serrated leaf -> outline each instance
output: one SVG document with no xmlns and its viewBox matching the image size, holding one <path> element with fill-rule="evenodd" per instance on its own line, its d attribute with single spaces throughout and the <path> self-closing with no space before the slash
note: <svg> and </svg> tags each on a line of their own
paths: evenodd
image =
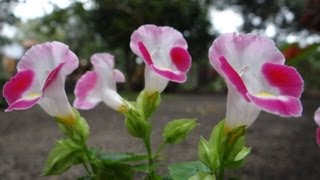
<svg viewBox="0 0 320 180">
<path fill-rule="evenodd" d="M 184 140 L 188 134 L 189 133 L 195 128 L 197 124 L 195 119 L 175 119 L 177 120 L 173 120 L 166 124 L 166 125 L 163 132 L 163 136 L 164 138 L 166 143 L 173 144 L 178 143 Z"/>
<path fill-rule="evenodd" d="M 61 174 L 70 168 L 71 166 L 75 164 L 79 164 L 82 160 L 86 158 L 86 157 L 83 153 L 81 146 L 80 146 L 70 139 L 65 139 L 63 140 L 59 140 L 56 144 L 54 148 L 50 153 L 47 160 L 45 165 L 43 174 L 47 176 L 48 175 L 57 175 Z"/>
<path fill-rule="evenodd" d="M 199 172 L 208 172 L 208 168 L 201 162 L 199 161 L 196 161 L 192 162 L 184 162 L 180 163 L 172 164 L 168 166 L 170 175 L 174 180 L 185 180 L 195 175 Z"/>
</svg>

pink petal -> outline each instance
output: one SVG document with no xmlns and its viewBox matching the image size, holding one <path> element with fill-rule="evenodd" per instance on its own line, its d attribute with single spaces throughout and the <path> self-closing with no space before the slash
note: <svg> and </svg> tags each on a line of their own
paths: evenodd
<svg viewBox="0 0 320 180">
<path fill-rule="evenodd" d="M 65 64 L 64 63 L 60 63 L 57 67 L 52 70 L 46 79 L 43 89 L 43 93 L 49 86 L 50 89 L 50 85 L 54 83 L 54 81 L 56 81 L 58 77 L 59 76 L 62 69 Z"/>
<path fill-rule="evenodd" d="M 62 74 L 67 75 L 72 73 L 78 66 L 78 59 L 76 55 L 71 51 L 70 51 L 68 46 L 62 43 L 58 42 L 48 42 L 46 43 L 40 44 L 32 47 L 28 50 L 22 58 L 17 67 L 18 71 L 27 69 L 31 69 L 35 72 L 37 79 L 39 78 L 40 80 L 44 79 L 53 68 L 57 67 L 61 62 L 66 64 L 61 71 Z"/>
<path fill-rule="evenodd" d="M 16 101 L 9 105 L 9 107 L 4 111 L 9 112 L 15 110 L 23 110 L 28 109 L 32 107 L 39 102 L 39 101 L 41 97 L 37 96 L 39 97 L 36 97 L 32 99 L 20 99 Z"/>
<path fill-rule="evenodd" d="M 113 75 L 116 82 L 125 82 L 125 77 L 123 73 L 119 70 L 118 69 L 114 69 L 113 71 Z"/>
<path fill-rule="evenodd" d="M 6 83 L 3 88 L 3 95 L 6 99 L 9 105 L 22 98 L 23 94 L 24 93 L 30 88 L 31 88 L 33 82 L 34 76 L 34 72 L 31 70 L 27 70 L 19 72 Z"/>
<path fill-rule="evenodd" d="M 97 80 L 98 78 L 96 73 L 92 71 L 88 71 L 78 80 L 75 89 L 75 94 L 76 98 L 73 105 L 74 105 L 74 107 L 81 109 L 90 109 L 96 106 L 101 100 L 94 99 L 90 99 L 89 94 L 90 92 L 94 90 L 97 85 Z"/>
<path fill-rule="evenodd" d="M 267 112 L 271 113 L 285 117 L 297 117 L 301 116 L 302 112 L 302 105 L 299 99 L 295 98 L 296 97 L 284 96 L 273 96 L 253 95 L 248 93 L 248 96 L 252 102 L 258 106 L 258 107 Z"/>
<path fill-rule="evenodd" d="M 110 68 L 111 70 L 114 66 L 114 56 L 108 53 L 96 53 L 92 55 L 91 60 L 92 64 L 96 67 L 97 66 L 105 66 Z"/>
<path fill-rule="evenodd" d="M 165 69 L 161 69 L 156 67 L 153 65 L 150 66 L 150 67 L 153 71 L 162 76 L 167 78 L 167 79 L 175 82 L 182 83 L 186 81 L 186 75 L 184 73 L 177 71 L 173 71 Z"/>
<path fill-rule="evenodd" d="M 231 66 L 238 72 L 240 72 L 244 65 L 252 66 L 252 69 L 259 73 L 261 66 L 267 62 L 278 64 L 284 64 L 285 59 L 280 50 L 276 47 L 274 42 L 270 39 L 264 36 L 260 36 L 252 34 L 231 33 L 227 33 L 220 36 L 215 40 L 209 50 L 209 58 L 212 65 L 218 73 L 221 73 L 220 65 L 218 60 L 222 55 L 226 58 Z"/>
<path fill-rule="evenodd" d="M 189 53 L 189 52 L 184 49 L 180 47 L 175 47 L 171 49 L 170 53 L 172 61 L 175 65 L 179 71 L 186 72 L 190 69 L 191 65 L 191 57 Z"/>
<path fill-rule="evenodd" d="M 219 59 L 221 72 L 227 79 L 235 88 L 242 96 L 246 101 L 250 102 L 249 98 L 247 97 L 247 93 L 248 91 L 243 81 L 239 75 L 228 62 L 224 56 L 223 56 L 219 57 Z"/>
<path fill-rule="evenodd" d="M 316 140 L 319 147 L 320 145 L 320 128 L 317 128 L 316 133 Z"/>
<path fill-rule="evenodd" d="M 320 106 L 316 111 L 314 115 L 314 119 L 318 126 L 320 127 Z"/>
<path fill-rule="evenodd" d="M 145 61 L 145 63 L 149 65 L 152 64 L 153 64 L 152 59 L 147 49 L 142 42 L 138 42 L 138 45 L 139 49 L 144 61 Z"/>
<path fill-rule="evenodd" d="M 271 86 L 277 87 L 282 95 L 286 95 L 295 97 L 299 98 L 301 96 L 303 89 L 303 80 L 295 68 L 283 65 L 267 63 L 265 64 L 264 64 L 262 68 L 262 72 L 268 81 Z"/>
</svg>

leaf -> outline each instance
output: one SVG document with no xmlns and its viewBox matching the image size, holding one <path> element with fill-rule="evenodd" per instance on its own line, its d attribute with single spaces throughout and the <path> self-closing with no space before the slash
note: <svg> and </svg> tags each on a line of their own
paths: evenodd
<svg viewBox="0 0 320 180">
<path fill-rule="evenodd" d="M 242 160 L 251 152 L 251 148 L 243 147 L 241 151 L 237 154 L 234 160 L 237 161 Z"/>
<path fill-rule="evenodd" d="M 211 149 L 213 154 L 217 154 L 220 162 L 222 162 L 224 152 L 225 148 L 225 144 L 228 138 L 226 132 L 225 134 L 224 124 L 224 120 L 221 120 L 214 128 L 211 134 L 209 139 L 210 149 Z"/>
<path fill-rule="evenodd" d="M 108 164 L 124 162 L 141 161 L 147 159 L 147 155 L 136 154 L 132 153 L 120 153 L 116 152 L 114 153 L 104 153 L 99 155 L 98 158 L 105 163 L 110 163 Z"/>
<path fill-rule="evenodd" d="M 206 173 L 204 172 L 200 172 L 195 175 L 189 178 L 189 180 L 216 180 L 216 179 L 215 175 Z"/>
<path fill-rule="evenodd" d="M 56 144 L 54 148 L 50 153 L 46 162 L 43 173 L 45 175 L 57 175 L 61 174 L 70 168 L 72 165 L 81 163 L 82 161 L 86 159 L 86 157 L 83 152 L 81 146 L 77 144 L 73 141 L 70 139 L 65 139 L 63 140 L 59 140 Z"/>
<path fill-rule="evenodd" d="M 200 141 L 198 147 L 198 156 L 201 161 L 212 171 L 216 170 L 220 165 L 219 156 L 219 154 L 214 154 L 215 151 L 211 151 L 213 150 L 209 148 L 211 148 L 208 141 L 207 141 L 202 137 L 201 136 Z"/>
<path fill-rule="evenodd" d="M 129 180 L 133 179 L 134 173 L 132 166 L 125 164 L 120 163 L 110 164 L 106 163 L 108 164 L 103 164 L 103 172 L 100 174 L 99 174 L 97 178 L 93 178 L 96 179 L 104 179 L 121 180 Z"/>
<path fill-rule="evenodd" d="M 144 139 L 144 138 L 149 136 L 151 132 L 151 124 L 143 119 L 137 110 L 133 109 L 130 109 L 125 115 L 126 119 L 125 120 L 125 124 L 129 133 L 134 137 L 140 138 Z"/>
<path fill-rule="evenodd" d="M 193 162 L 184 162 L 180 163 L 172 164 L 168 166 L 170 175 L 174 180 L 185 180 L 195 175 L 199 172 L 208 172 L 208 171 L 207 167 L 201 162 L 199 161 L 195 161 Z"/>
<path fill-rule="evenodd" d="M 195 119 L 177 119 L 169 122 L 165 127 L 163 132 L 163 136 L 166 142 L 170 144 L 175 144 L 180 142 L 184 140 L 188 134 L 189 133 L 195 128 L 197 124 Z"/>
<path fill-rule="evenodd" d="M 155 92 L 151 94 L 149 94 L 144 91 L 142 91 L 139 95 L 137 99 L 137 108 L 142 111 L 143 115 L 144 113 L 144 118 L 147 119 L 153 114 L 160 104 L 161 100 L 160 94 L 159 92 Z"/>
</svg>

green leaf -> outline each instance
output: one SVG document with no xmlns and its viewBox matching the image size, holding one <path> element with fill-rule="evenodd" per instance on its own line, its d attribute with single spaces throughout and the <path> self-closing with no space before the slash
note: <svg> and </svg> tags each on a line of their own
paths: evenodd
<svg viewBox="0 0 320 180">
<path fill-rule="evenodd" d="M 125 124 L 129 133 L 134 137 L 140 138 L 144 139 L 144 138 L 149 136 L 151 132 L 151 125 L 149 122 L 145 121 L 143 117 L 142 118 L 139 112 L 134 109 L 130 109 L 125 115 L 126 119 L 125 120 Z"/>
<path fill-rule="evenodd" d="M 59 140 L 56 144 L 54 148 L 50 153 L 46 162 L 43 173 L 45 175 L 57 175 L 61 174 L 70 168 L 72 165 L 81 163 L 84 160 L 86 160 L 86 157 L 83 152 L 81 146 L 77 144 L 73 141 L 70 139 L 65 139 L 63 140 Z"/>
<path fill-rule="evenodd" d="M 214 171 L 220 166 L 219 155 L 214 153 L 216 151 L 212 151 L 212 146 L 211 148 L 208 141 L 207 141 L 202 137 L 201 137 L 199 142 L 198 149 L 198 156 L 201 161 L 213 172 Z"/>
<path fill-rule="evenodd" d="M 240 138 L 239 136 L 235 142 L 234 142 L 232 146 L 229 147 L 228 152 L 227 154 L 226 152 L 226 161 L 238 161 L 234 159 L 236 158 L 236 157 L 239 152 L 244 148 L 245 144 L 245 138 L 244 136 L 240 136 Z"/>
<path fill-rule="evenodd" d="M 142 164 L 138 164 L 134 165 L 133 166 L 134 171 L 138 171 L 142 172 L 147 173 L 149 172 L 149 168 L 148 164 L 144 164 L 146 163 Z M 155 161 L 152 167 L 151 165 L 151 169 L 156 169 L 161 166 L 165 164 L 162 163 L 156 162 Z"/>
<path fill-rule="evenodd" d="M 214 128 L 210 136 L 209 141 L 211 152 L 212 154 L 216 154 L 219 159 L 220 162 L 222 162 L 225 148 L 225 145 L 228 138 L 226 132 L 225 134 L 224 124 L 224 120 L 221 120 Z"/>
<path fill-rule="evenodd" d="M 204 172 L 200 172 L 195 175 L 189 178 L 189 180 L 216 180 L 216 179 L 215 175 L 206 173 Z"/>
<path fill-rule="evenodd" d="M 237 161 L 242 160 L 251 152 L 251 148 L 243 147 L 241 151 L 237 154 L 234 160 Z"/>
<path fill-rule="evenodd" d="M 92 178 L 101 180 L 105 179 L 120 180 L 132 180 L 134 175 L 134 173 L 133 169 L 130 165 L 126 164 L 119 163 L 111 164 L 110 164 L 106 163 L 108 164 L 103 164 L 103 169 L 102 173 L 98 174 L 96 178 Z"/>
<path fill-rule="evenodd" d="M 174 180 L 185 180 L 195 175 L 199 172 L 208 172 L 208 171 L 207 167 L 201 162 L 199 161 L 195 161 L 193 162 L 184 162 L 180 163 L 172 164 L 168 166 L 170 175 Z"/>
<path fill-rule="evenodd" d="M 142 91 L 139 95 L 137 99 L 137 108 L 142 111 L 143 114 L 145 119 L 147 119 L 153 114 L 160 104 L 161 100 L 160 94 L 159 92 L 155 92 L 151 94 L 147 93 L 144 91 Z"/>
<path fill-rule="evenodd" d="M 197 124 L 195 119 L 179 119 L 171 121 L 165 126 L 163 133 L 163 136 L 166 142 L 170 144 L 173 144 L 178 143 L 184 140 L 189 132 L 196 127 Z"/>
<path fill-rule="evenodd" d="M 147 155 L 136 154 L 132 153 L 121 153 L 116 152 L 112 153 L 104 153 L 99 155 L 98 158 L 105 163 L 110 163 L 108 164 L 124 162 L 140 161 L 144 160 L 148 158 Z"/>
</svg>

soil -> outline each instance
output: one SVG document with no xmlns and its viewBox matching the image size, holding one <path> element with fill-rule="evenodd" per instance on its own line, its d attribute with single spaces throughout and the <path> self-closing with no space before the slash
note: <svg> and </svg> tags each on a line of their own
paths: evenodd
<svg viewBox="0 0 320 180">
<path fill-rule="evenodd" d="M 248 128 L 247 137 L 247 145 L 252 147 L 252 151 L 243 167 L 237 170 L 226 170 L 227 177 L 237 177 L 241 179 L 256 179 L 267 180 L 286 179 L 290 180 L 301 179 L 316 180 L 320 179 L 320 148 L 316 143 L 315 136 L 316 126 L 313 120 L 313 113 L 320 104 L 320 99 L 303 98 L 304 110 L 302 117 L 288 119 L 262 112 L 254 124 Z M 54 120 L 37 106 L 28 110 L 6 113 L 1 110 L 0 115 L 0 179 L 9 180 L 21 179 L 26 180 L 36 180 L 75 179 L 83 174 L 83 167 L 74 167 L 59 177 L 55 176 L 47 177 L 41 176 L 42 167 L 50 150 L 58 139 L 62 137 Z M 167 158 L 167 163 L 186 161 L 192 161 L 197 159 L 197 147 L 200 136 L 207 138 L 215 124 L 225 116 L 225 105 L 226 96 L 222 95 L 170 95 L 164 96 L 161 106 L 155 114 L 153 121 L 153 131 L 152 138 L 154 147 L 161 142 L 162 129 L 168 121 L 175 118 L 196 117 L 200 125 L 188 136 L 187 140 L 179 144 L 167 146 L 164 151 Z M 102 103 L 94 109 L 87 111 L 81 111 L 82 116 L 86 118 L 91 128 L 91 134 L 88 144 L 92 146 L 98 146 L 107 151 L 120 151 L 145 152 L 140 140 L 130 137 L 124 126 L 124 118 L 119 114 L 111 110 Z"/>
</svg>

